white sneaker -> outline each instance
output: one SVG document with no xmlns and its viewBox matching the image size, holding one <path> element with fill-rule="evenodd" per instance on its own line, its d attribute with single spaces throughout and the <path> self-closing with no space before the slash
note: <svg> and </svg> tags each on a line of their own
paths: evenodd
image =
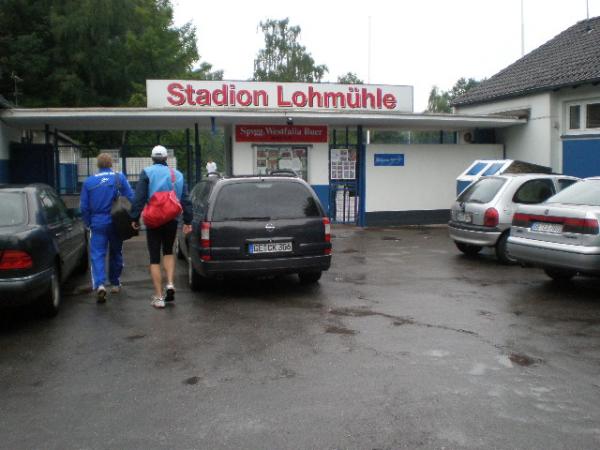
<svg viewBox="0 0 600 450">
<path fill-rule="evenodd" d="M 154 295 L 151 298 L 151 305 L 156 308 L 165 308 L 165 302 L 163 298 L 162 297 L 158 297 Z"/>
<path fill-rule="evenodd" d="M 97 303 L 105 303 L 106 301 L 106 290 L 104 286 L 105 285 L 100 285 L 97 289 Z"/>
<path fill-rule="evenodd" d="M 120 293 L 121 289 L 121 285 L 113 285 L 110 290 L 110 291 L 112 294 L 116 294 Z"/>
<path fill-rule="evenodd" d="M 175 299 L 175 287 L 171 284 L 167 284 L 165 291 L 164 301 L 166 302 L 173 303 Z"/>
</svg>

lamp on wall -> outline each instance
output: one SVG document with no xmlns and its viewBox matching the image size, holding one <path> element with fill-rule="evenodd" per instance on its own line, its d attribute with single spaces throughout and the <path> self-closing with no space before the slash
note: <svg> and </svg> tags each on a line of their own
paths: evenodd
<svg viewBox="0 0 600 450">
<path fill-rule="evenodd" d="M 292 126 L 293 124 L 293 118 L 291 117 L 286 117 L 286 121 L 287 125 Z"/>
</svg>

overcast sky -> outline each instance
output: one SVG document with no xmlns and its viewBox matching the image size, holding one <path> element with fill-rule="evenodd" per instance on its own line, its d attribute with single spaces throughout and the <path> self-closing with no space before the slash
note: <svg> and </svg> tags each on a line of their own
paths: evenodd
<svg viewBox="0 0 600 450">
<path fill-rule="evenodd" d="M 521 0 L 397 0 L 393 1 L 371 0 L 303 0 L 289 1 L 275 0 L 229 1 L 172 0 L 177 26 L 190 21 L 196 26 L 200 59 L 213 64 L 214 68 L 224 70 L 224 78 L 232 80 L 245 80 L 252 77 L 254 58 L 264 42 L 258 27 L 260 20 L 290 18 L 291 24 L 301 26 L 300 41 L 318 64 L 326 64 L 329 70 L 323 81 L 335 82 L 338 76 L 350 71 L 368 82 L 368 23 L 371 16 L 371 84 L 414 85 L 415 112 L 426 109 L 428 95 L 433 85 L 448 90 L 459 77 L 483 78 L 491 76 L 521 57 Z M 586 0 L 524 0 L 525 34 L 525 53 L 529 52 L 586 16 Z M 600 0 L 589 0 L 590 17 L 600 16 Z"/>
</svg>

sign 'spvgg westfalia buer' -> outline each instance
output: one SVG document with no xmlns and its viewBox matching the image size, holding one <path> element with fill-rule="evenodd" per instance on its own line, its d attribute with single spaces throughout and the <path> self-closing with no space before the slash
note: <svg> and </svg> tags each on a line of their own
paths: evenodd
<svg viewBox="0 0 600 450">
<path fill-rule="evenodd" d="M 413 91 L 411 86 L 363 85 L 353 85 L 322 83 L 285 83 L 263 82 L 157 80 L 147 80 L 147 104 L 148 108 L 209 109 L 238 110 L 251 109 L 282 109 L 356 111 L 405 112 L 413 112 Z"/>
<path fill-rule="evenodd" d="M 327 126 L 313 125 L 300 126 L 290 125 L 236 125 L 235 132 L 237 142 L 267 142 L 290 143 L 304 142 L 313 143 L 328 143 L 328 130 Z"/>
</svg>

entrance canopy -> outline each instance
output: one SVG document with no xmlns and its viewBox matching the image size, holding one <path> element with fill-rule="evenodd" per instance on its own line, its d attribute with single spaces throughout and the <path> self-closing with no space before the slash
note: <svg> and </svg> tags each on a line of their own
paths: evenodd
<svg viewBox="0 0 600 450">
<path fill-rule="evenodd" d="M 408 113 L 401 112 L 329 111 L 291 109 L 283 110 L 279 109 L 241 110 L 203 109 L 133 108 L 64 108 L 12 109 L 0 110 L 0 119 L 10 126 L 27 129 L 42 129 L 46 126 L 64 131 L 77 130 L 157 130 L 193 128 L 195 124 L 208 127 L 213 125 L 220 126 L 243 123 L 252 124 L 289 124 L 291 119 L 294 125 L 303 125 L 356 126 L 361 125 L 366 128 L 427 130 L 457 130 L 479 128 L 501 128 L 526 123 L 526 120 L 512 117 L 483 115 Z"/>
</svg>

